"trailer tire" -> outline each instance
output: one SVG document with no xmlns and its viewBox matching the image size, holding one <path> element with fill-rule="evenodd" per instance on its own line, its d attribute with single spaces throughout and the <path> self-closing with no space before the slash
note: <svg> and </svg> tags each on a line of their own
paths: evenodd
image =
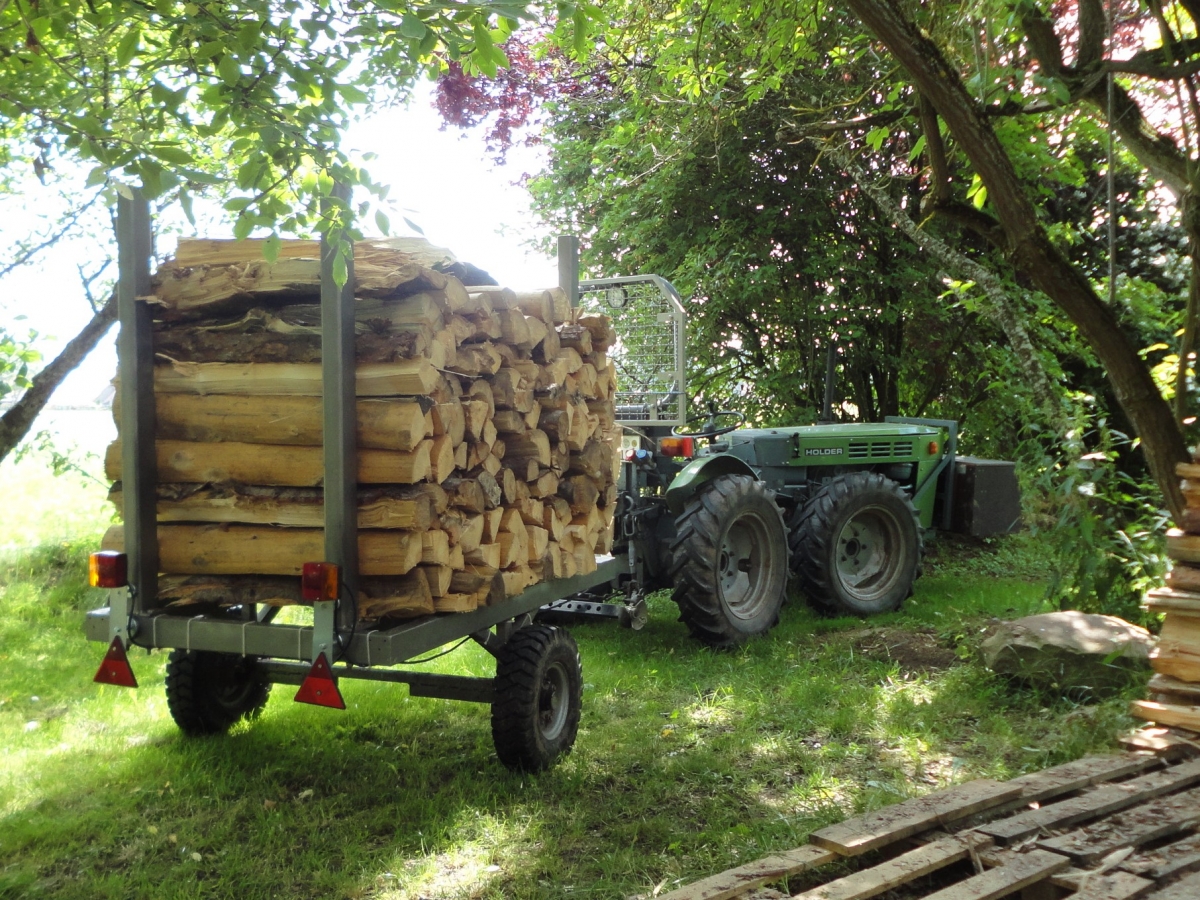
<svg viewBox="0 0 1200 900">
<path fill-rule="evenodd" d="M 576 739 L 582 708 L 582 668 L 577 644 L 565 629 L 548 625 L 530 625 L 516 631 L 499 651 L 491 722 L 494 746 L 499 760 L 507 767 L 516 771 L 537 772 L 547 769 L 562 755 L 570 751 Z"/>
<path fill-rule="evenodd" d="M 675 585 L 673 598 L 680 608 L 680 617 L 694 637 L 711 646 L 721 648 L 734 647 L 775 627 L 786 595 L 788 572 L 787 534 L 780 508 L 764 483 L 748 475 L 730 474 L 713 479 L 690 501 L 676 522 L 677 533 L 672 546 L 672 579 Z"/>
<path fill-rule="evenodd" d="M 179 728 L 186 734 L 196 736 L 225 733 L 242 718 L 252 719 L 258 716 L 268 700 L 271 685 L 254 670 L 255 659 L 234 654 L 174 649 L 167 658 L 166 693 L 169 711 Z"/>
<path fill-rule="evenodd" d="M 809 603 L 820 612 L 831 615 L 866 616 L 896 610 L 912 593 L 914 580 L 920 573 L 923 550 L 923 533 L 918 513 L 907 493 L 895 482 L 881 474 L 863 471 L 847 474 L 831 480 L 810 498 L 800 512 L 789 539 L 792 568 Z"/>
</svg>

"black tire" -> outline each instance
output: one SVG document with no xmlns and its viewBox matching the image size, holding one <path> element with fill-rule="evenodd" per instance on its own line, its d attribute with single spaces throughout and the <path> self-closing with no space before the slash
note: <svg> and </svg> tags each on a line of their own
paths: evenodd
<svg viewBox="0 0 1200 900">
<path fill-rule="evenodd" d="M 673 597 L 692 636 L 713 647 L 730 648 L 769 631 L 777 622 L 786 594 L 788 574 L 788 550 L 782 512 L 769 489 L 763 483 L 748 475 L 723 475 L 704 486 L 676 521 L 676 537 L 671 546 Z"/>
<path fill-rule="evenodd" d="M 252 719 L 258 716 L 268 700 L 271 685 L 255 672 L 255 658 L 232 654 L 174 649 L 167 659 L 166 693 L 169 711 L 179 728 L 186 734 L 198 736 L 225 733 L 242 718 Z"/>
<path fill-rule="evenodd" d="M 507 767 L 516 771 L 537 772 L 547 769 L 562 755 L 570 751 L 576 739 L 582 707 L 582 669 L 577 644 L 565 629 L 547 625 L 531 625 L 517 630 L 499 652 L 491 723 L 493 740 L 498 758 Z"/>
<path fill-rule="evenodd" d="M 792 568 L 807 599 L 818 610 L 828 614 L 866 616 L 895 610 L 912 594 L 913 582 L 920 571 L 923 532 L 918 514 L 907 493 L 897 484 L 879 473 L 859 472 L 837 477 L 818 491 L 803 507 L 789 541 L 792 554 Z"/>
</svg>

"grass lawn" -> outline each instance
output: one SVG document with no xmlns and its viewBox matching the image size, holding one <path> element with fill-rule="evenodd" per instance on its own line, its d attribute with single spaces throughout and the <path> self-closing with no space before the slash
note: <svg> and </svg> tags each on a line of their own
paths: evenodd
<svg viewBox="0 0 1200 900">
<path fill-rule="evenodd" d="M 584 715 L 575 751 L 540 778 L 510 774 L 493 757 L 486 706 L 409 698 L 404 687 L 363 682 L 341 684 L 349 709 L 341 713 L 294 704 L 291 688 L 278 685 L 261 719 L 219 739 L 184 739 L 168 717 L 162 686 L 165 655 L 135 652 L 136 692 L 91 683 L 104 647 L 82 640 L 81 615 L 104 598 L 84 585 L 85 561 L 106 521 L 96 486 L 78 488 L 77 506 L 57 496 L 45 508 L 95 512 L 71 523 L 65 539 L 49 514 L 38 523 L 39 547 L 8 550 L 0 569 L 0 897 L 157 898 L 490 898 L 625 897 L 653 892 L 803 842 L 811 830 L 850 814 L 977 776 L 1005 778 L 1106 748 L 1130 725 L 1124 697 L 1089 706 L 1015 690 L 973 662 L 972 652 L 986 620 L 1043 611 L 1044 584 L 1028 572 L 1034 544 L 1017 539 L 977 557 L 937 547 L 928 573 L 903 611 L 870 621 L 818 619 L 794 601 L 771 635 L 733 653 L 715 653 L 688 639 L 667 598 L 653 599 L 649 626 L 637 634 L 604 623 L 573 628 L 585 665 Z M 490 675 L 493 660 L 472 643 L 429 667 L 438 672 Z M 0 544 L 20 544 L 7 524 L 0 527 Z M 44 484 L 47 498 L 66 488 Z"/>
</svg>

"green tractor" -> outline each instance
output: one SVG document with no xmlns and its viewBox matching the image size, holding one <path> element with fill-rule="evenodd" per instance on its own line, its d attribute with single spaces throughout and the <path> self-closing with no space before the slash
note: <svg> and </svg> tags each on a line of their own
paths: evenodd
<svg viewBox="0 0 1200 900">
<path fill-rule="evenodd" d="M 1014 530 L 1019 522 L 1019 499 L 1012 463 L 956 457 L 957 423 L 947 420 L 889 418 L 881 423 L 822 424 L 780 428 L 744 428 L 741 413 L 713 408 L 698 418 L 686 417 L 685 313 L 677 291 L 659 276 L 637 276 L 580 283 L 580 304 L 586 312 L 603 312 L 612 318 L 618 341 L 609 352 L 618 369 L 617 420 L 624 430 L 624 453 L 615 520 L 614 555 L 628 555 L 629 571 L 614 587 L 624 593 L 624 604 L 612 604 L 595 595 L 571 598 L 548 612 L 617 616 L 635 628 L 645 621 L 645 594 L 668 587 L 691 634 L 708 645 L 728 648 L 770 630 L 778 620 L 791 580 L 812 606 L 827 614 L 867 616 L 897 609 L 911 593 L 921 569 L 925 533 L 938 526 L 980 536 Z"/>
</svg>

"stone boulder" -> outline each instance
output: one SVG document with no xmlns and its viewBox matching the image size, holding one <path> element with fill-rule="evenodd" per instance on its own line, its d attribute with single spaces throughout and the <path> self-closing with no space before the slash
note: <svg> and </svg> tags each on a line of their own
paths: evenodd
<svg viewBox="0 0 1200 900">
<path fill-rule="evenodd" d="M 1075 694 L 1084 693 L 1094 696 L 1115 691 L 1127 683 L 1131 673 L 1147 668 L 1154 640 L 1147 630 L 1116 617 L 1065 611 L 1032 616 L 996 624 L 980 647 L 984 664 L 995 672 L 1013 677 L 1039 688 Z"/>
</svg>

